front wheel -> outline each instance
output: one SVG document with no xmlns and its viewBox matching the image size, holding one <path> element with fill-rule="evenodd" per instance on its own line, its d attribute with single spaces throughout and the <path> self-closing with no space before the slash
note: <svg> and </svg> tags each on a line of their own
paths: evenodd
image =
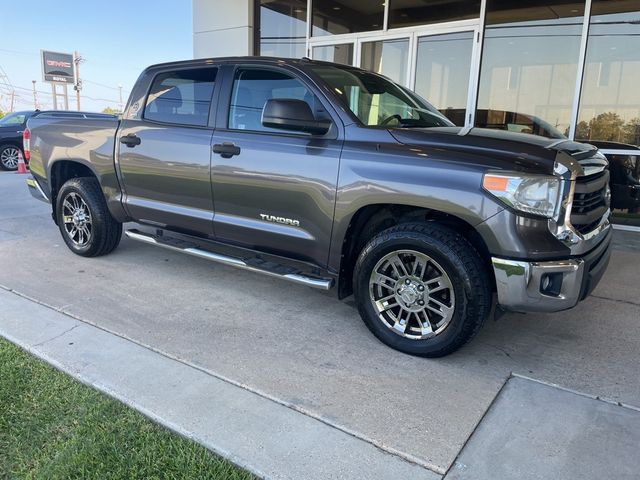
<svg viewBox="0 0 640 480">
<path fill-rule="evenodd" d="M 453 352 L 469 341 L 479 330 L 490 311 L 492 299 L 489 279 L 479 254 L 466 239 L 454 231 L 434 223 L 400 224 L 382 232 L 369 241 L 359 256 L 354 273 L 354 293 L 359 311 L 365 323 L 375 336 L 390 347 L 409 354 L 427 357 L 440 357 Z"/>
<path fill-rule="evenodd" d="M 73 178 L 64 183 L 58 193 L 56 205 L 56 216 L 58 225 L 63 238 L 69 249 L 80 256 L 91 257 L 104 255 L 109 253 L 117 247 L 120 241 L 122 232 L 122 224 L 118 222 L 111 216 L 99 184 L 95 178 L 83 177 L 81 178 Z"/>
</svg>

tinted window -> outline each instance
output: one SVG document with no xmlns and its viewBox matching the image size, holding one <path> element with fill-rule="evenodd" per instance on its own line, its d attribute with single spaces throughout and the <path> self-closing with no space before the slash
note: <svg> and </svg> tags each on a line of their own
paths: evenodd
<svg viewBox="0 0 640 480">
<path fill-rule="evenodd" d="M 480 14 L 481 1 L 457 0 L 391 0 L 389 11 L 389 28 L 413 26 L 468 19 L 478 18 Z"/>
<path fill-rule="evenodd" d="M 385 2 L 377 0 L 362 1 L 356 0 L 313 0 L 312 5 L 313 24 L 312 35 L 317 36 L 379 30 L 383 29 Z"/>
<path fill-rule="evenodd" d="M 267 100 L 275 98 L 282 99 L 296 99 L 306 101 L 314 112 L 316 108 L 315 96 L 308 90 L 302 82 L 286 73 L 269 70 L 251 69 L 241 69 L 236 72 L 233 87 L 230 105 L 228 125 L 230 129 L 260 131 L 266 131 L 283 132 L 278 129 L 264 127 L 261 121 L 263 108 Z"/>
<path fill-rule="evenodd" d="M 176 71 L 159 74 L 154 80 L 149 94 L 144 114 L 145 119 L 159 122 L 199 126 L 207 126 L 217 68 L 201 68 Z"/>
</svg>

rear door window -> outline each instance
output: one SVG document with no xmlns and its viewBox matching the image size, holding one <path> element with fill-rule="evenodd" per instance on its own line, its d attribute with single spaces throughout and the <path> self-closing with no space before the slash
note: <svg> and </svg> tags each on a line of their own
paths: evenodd
<svg viewBox="0 0 640 480">
<path fill-rule="evenodd" d="M 312 92 L 298 79 L 285 72 L 263 69 L 241 68 L 236 71 L 232 90 L 228 121 L 228 129 L 239 130 L 290 133 L 279 129 L 264 127 L 261 122 L 263 107 L 269 99 L 294 99 L 306 101 L 314 114 L 317 110 L 316 106 L 320 106 Z"/>
<path fill-rule="evenodd" d="M 144 113 L 144 118 L 151 121 L 174 124 L 193 126 L 207 126 L 217 71 L 215 67 L 194 68 L 161 73 L 156 76 L 152 83 Z"/>
</svg>

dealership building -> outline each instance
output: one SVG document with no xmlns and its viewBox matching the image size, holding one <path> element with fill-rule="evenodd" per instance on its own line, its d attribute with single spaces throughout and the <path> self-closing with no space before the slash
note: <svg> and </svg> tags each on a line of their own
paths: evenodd
<svg viewBox="0 0 640 480">
<path fill-rule="evenodd" d="M 608 155 L 612 165 L 614 207 L 618 223 L 640 225 L 640 73 L 640 0 L 533 1 L 495 0 L 468 1 L 454 0 L 193 0 L 193 45 L 195 58 L 240 55 L 257 55 L 316 59 L 357 66 L 378 72 L 413 90 L 426 99 L 458 126 L 476 126 L 583 140 L 597 144 Z"/>
</svg>

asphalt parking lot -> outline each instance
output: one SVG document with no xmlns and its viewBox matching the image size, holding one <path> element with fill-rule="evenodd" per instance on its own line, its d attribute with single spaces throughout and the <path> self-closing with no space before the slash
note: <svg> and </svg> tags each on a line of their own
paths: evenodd
<svg viewBox="0 0 640 480">
<path fill-rule="evenodd" d="M 50 217 L 50 207 L 31 198 L 24 184 L 26 176 L 0 173 L 0 284 L 91 323 L 233 381 L 370 441 L 441 474 L 448 470 L 512 372 L 624 404 L 640 406 L 640 374 L 637 367 L 640 348 L 640 250 L 633 234 L 616 233 L 617 246 L 607 274 L 593 296 L 569 312 L 550 315 L 507 315 L 496 322 L 490 321 L 471 344 L 447 358 L 432 360 L 411 357 L 394 351 L 378 342 L 361 322 L 351 298 L 340 302 L 329 294 L 140 244 L 124 238 L 118 249 L 109 256 L 89 260 L 73 255 L 66 247 Z"/>
</svg>

